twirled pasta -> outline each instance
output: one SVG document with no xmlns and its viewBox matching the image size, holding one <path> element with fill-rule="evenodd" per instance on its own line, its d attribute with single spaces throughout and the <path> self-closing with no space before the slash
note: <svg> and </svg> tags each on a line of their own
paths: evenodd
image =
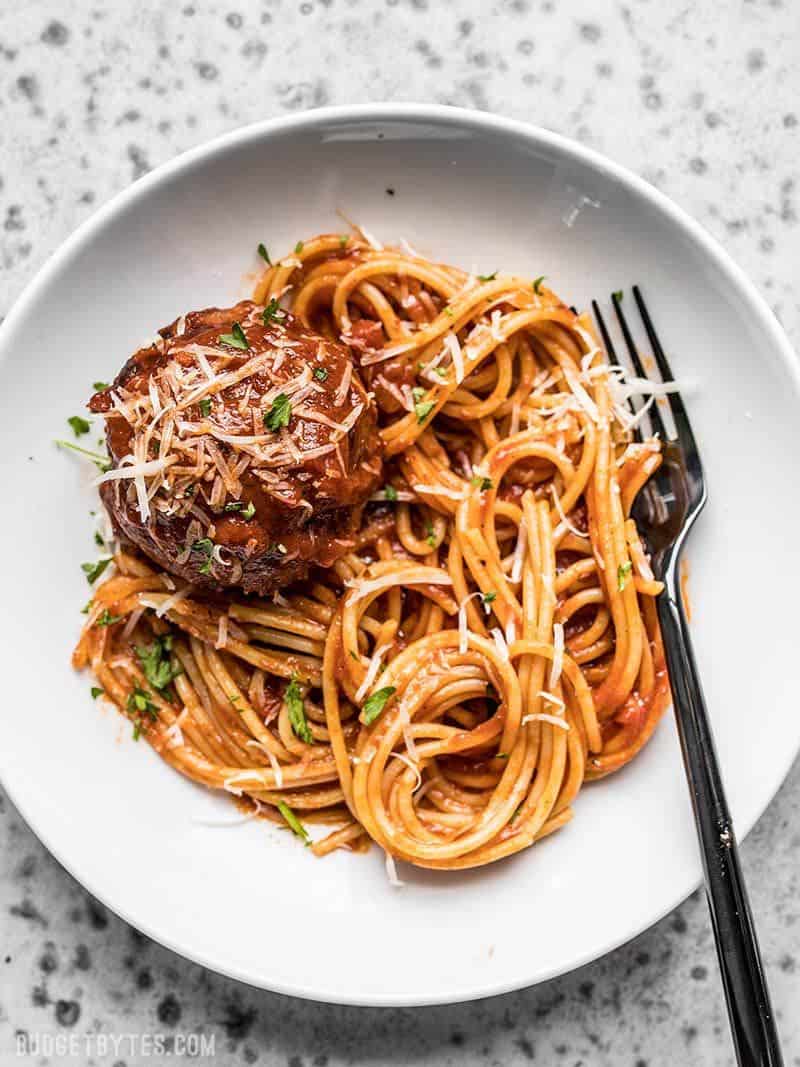
<svg viewBox="0 0 800 1067">
<path fill-rule="evenodd" d="M 632 416 L 622 403 L 621 386 L 596 344 L 589 321 L 566 307 L 542 282 L 499 273 L 477 278 L 402 249 L 377 248 L 362 233 L 322 235 L 298 244 L 293 255 L 267 268 L 254 293 L 258 304 L 281 299 L 308 326 L 350 345 L 381 411 L 380 430 L 387 474 L 348 556 L 270 601 L 231 595 L 206 600 L 123 549 L 115 555 L 116 573 L 97 588 L 73 662 L 91 668 L 101 688 L 168 763 L 194 780 L 235 794 L 249 811 L 289 823 L 301 835 L 306 821 L 335 825 L 311 847 L 320 856 L 338 847 L 363 848 L 371 839 L 392 856 L 428 868 L 471 868 L 512 854 L 566 824 L 583 782 L 608 774 L 628 762 L 649 739 L 669 697 L 653 597 L 659 592 L 629 511 L 636 493 L 660 463 L 659 442 L 632 443 Z M 169 664 L 169 685 L 154 687 L 142 653 L 154 648 Z M 304 709 L 305 737 L 292 717 L 288 683 Z"/>
</svg>

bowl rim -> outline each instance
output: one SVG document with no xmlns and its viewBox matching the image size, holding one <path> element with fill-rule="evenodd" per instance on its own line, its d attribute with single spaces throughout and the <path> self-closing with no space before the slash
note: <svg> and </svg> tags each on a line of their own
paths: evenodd
<svg viewBox="0 0 800 1067">
<path fill-rule="evenodd" d="M 47 258 L 17 296 L 0 328 L 0 364 L 8 339 L 51 280 L 73 256 L 88 247 L 102 229 L 128 207 L 145 198 L 160 184 L 189 172 L 197 164 L 218 158 L 237 148 L 287 132 L 318 129 L 337 124 L 351 125 L 407 122 L 498 135 L 552 151 L 589 168 L 633 191 L 701 248 L 752 315 L 778 353 L 796 389 L 800 392 L 800 362 L 784 329 L 756 285 L 715 238 L 683 208 L 626 166 L 564 135 L 527 122 L 484 111 L 436 104 L 408 102 L 327 106 L 287 116 L 262 119 L 214 137 L 166 161 L 114 195 L 87 218 Z M 63 855 L 32 822 L 12 789 L 3 781 L 3 786 L 21 817 L 58 863 L 88 892 L 126 922 L 185 959 L 253 987 L 315 1001 L 355 1006 L 402 1007 L 457 1003 L 506 993 L 565 974 L 605 955 L 638 936 L 676 908 L 701 884 L 700 876 L 686 892 L 680 892 L 659 913 L 622 936 L 609 939 L 600 952 L 593 949 L 561 963 L 531 980 L 518 975 L 486 984 L 454 999 L 446 994 L 421 998 L 410 995 L 347 995 L 337 988 L 324 989 L 277 982 L 269 983 L 208 960 L 131 918 L 126 909 L 119 909 L 79 875 Z M 742 841 L 768 808 L 786 777 L 800 749 L 800 738 L 797 747 L 786 750 L 775 784 L 763 806 L 739 830 Z"/>
</svg>

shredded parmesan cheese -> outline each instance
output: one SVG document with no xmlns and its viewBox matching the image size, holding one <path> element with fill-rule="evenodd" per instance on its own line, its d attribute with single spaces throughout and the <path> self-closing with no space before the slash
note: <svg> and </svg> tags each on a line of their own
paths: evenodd
<svg viewBox="0 0 800 1067">
<path fill-rule="evenodd" d="M 561 728 L 566 731 L 570 730 L 570 725 L 566 720 L 555 715 L 551 715 L 546 713 L 537 713 L 524 716 L 521 721 L 523 725 L 535 721 L 545 722 Z"/>
<path fill-rule="evenodd" d="M 505 662 L 509 662 L 510 661 L 508 646 L 502 631 L 500 628 L 491 628 L 490 633 L 496 646 L 501 659 Z"/>
<path fill-rule="evenodd" d="M 563 666 L 564 644 L 564 625 L 556 622 L 553 627 L 553 644 L 554 654 L 548 681 L 549 688 L 552 690 L 555 686 L 560 678 Z"/>
<path fill-rule="evenodd" d="M 345 581 L 345 585 L 354 592 L 349 593 L 350 603 L 354 603 L 372 594 L 394 586 L 398 584 L 397 575 L 390 574 L 373 579 L 350 579 Z M 421 576 L 419 575 L 403 577 L 401 584 L 448 585 L 453 584 L 450 576 L 442 572 L 438 572 L 433 574 Z"/>
<path fill-rule="evenodd" d="M 384 850 L 385 858 L 385 869 L 390 885 L 395 888 L 401 888 L 405 885 L 398 877 L 394 859 L 388 851 Z"/>
<path fill-rule="evenodd" d="M 387 643 L 378 647 L 373 654 L 370 660 L 364 679 L 355 694 L 355 703 L 360 704 L 371 688 L 380 668 L 383 655 L 388 651 L 391 646 Z"/>
<path fill-rule="evenodd" d="M 465 369 L 463 353 L 458 339 L 454 333 L 450 332 L 444 336 L 443 342 L 450 353 L 455 371 L 455 378 L 457 385 L 463 381 L 465 374 Z"/>
</svg>

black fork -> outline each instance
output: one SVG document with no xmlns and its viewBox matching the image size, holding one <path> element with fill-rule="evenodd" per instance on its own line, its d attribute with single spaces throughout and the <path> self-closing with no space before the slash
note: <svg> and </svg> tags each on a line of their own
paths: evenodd
<svg viewBox="0 0 800 1067">
<path fill-rule="evenodd" d="M 741 868 L 738 850 L 680 592 L 678 565 L 686 538 L 708 497 L 700 457 L 683 401 L 676 391 L 667 397 L 675 428 L 674 436 L 669 436 L 656 401 L 647 411 L 653 430 L 662 439 L 662 466 L 637 495 L 631 513 L 650 552 L 653 573 L 665 586 L 656 601 L 685 769 L 689 786 L 703 865 L 705 884 L 737 1060 L 742 1067 L 779 1067 L 783 1062 L 758 944 Z M 675 380 L 638 286 L 632 291 L 662 382 Z M 614 293 L 611 300 L 628 353 L 637 376 L 648 377 L 622 309 L 622 293 Z M 611 363 L 620 363 L 597 303 L 592 306 Z"/>
</svg>

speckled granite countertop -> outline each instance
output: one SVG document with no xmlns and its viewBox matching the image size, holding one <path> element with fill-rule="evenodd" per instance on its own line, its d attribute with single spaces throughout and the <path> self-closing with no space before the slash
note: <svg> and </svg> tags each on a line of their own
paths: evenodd
<svg viewBox="0 0 800 1067">
<path fill-rule="evenodd" d="M 673 197 L 711 230 L 762 288 L 795 344 L 800 348 L 800 294 L 796 291 L 800 10 L 794 0 L 767 0 L 722 4 L 715 0 L 595 0 L 593 4 L 558 0 L 294 0 L 163 1 L 0 1 L 0 220 L 0 313 L 4 313 L 40 264 L 94 208 L 147 170 L 191 146 L 248 121 L 330 103 L 415 99 L 479 107 L 533 121 L 577 138 L 628 165 Z M 184 1035 L 214 1037 L 217 1062 L 318 1067 L 344 1064 L 591 1065 L 729 1064 L 732 1056 L 704 901 L 698 895 L 627 947 L 568 976 L 536 988 L 472 1005 L 420 1010 L 364 1010 L 315 1005 L 256 991 L 206 972 L 157 946 L 102 909 L 51 859 L 0 793 L 2 868 L 0 875 L 0 1062 L 133 1064 L 163 1060 L 142 1043 L 135 1051 L 125 1035 L 164 1034 L 176 1050 Z M 742 850 L 789 1065 L 800 1065 L 800 763 L 796 766 Z M 72 1038 L 60 1051 L 31 1045 L 29 1058 L 16 1056 L 17 1036 Z M 117 1035 L 118 1047 L 84 1044 L 84 1035 Z"/>
</svg>

